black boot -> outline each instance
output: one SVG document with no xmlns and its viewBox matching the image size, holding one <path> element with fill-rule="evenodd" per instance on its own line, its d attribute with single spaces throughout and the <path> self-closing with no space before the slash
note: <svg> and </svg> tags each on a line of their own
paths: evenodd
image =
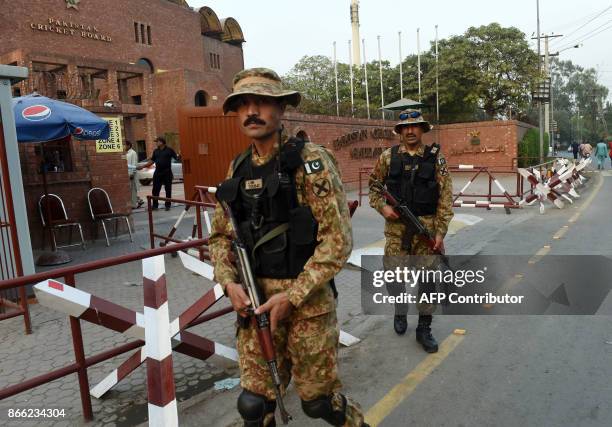
<svg viewBox="0 0 612 427">
<path fill-rule="evenodd" d="M 394 318 L 394 328 L 395 332 L 399 335 L 404 335 L 407 329 L 407 316 L 405 315 L 395 315 Z"/>
<path fill-rule="evenodd" d="M 419 315 L 418 326 L 416 330 L 416 339 L 422 346 L 424 350 L 428 353 L 436 353 L 438 350 L 438 344 L 431 332 L 432 315 Z"/>
</svg>

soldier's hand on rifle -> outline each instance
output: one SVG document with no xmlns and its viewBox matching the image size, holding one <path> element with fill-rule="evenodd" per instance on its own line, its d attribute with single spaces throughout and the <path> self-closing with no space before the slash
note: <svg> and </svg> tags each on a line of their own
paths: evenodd
<svg viewBox="0 0 612 427">
<path fill-rule="evenodd" d="M 247 309 L 252 303 L 240 284 L 232 283 L 226 284 L 226 292 L 229 298 L 234 309 L 240 316 L 244 317 L 248 316 Z"/>
<path fill-rule="evenodd" d="M 270 317 L 271 331 L 273 334 L 276 329 L 278 322 L 287 318 L 293 310 L 293 306 L 290 301 L 286 292 L 282 292 L 274 295 L 268 299 L 266 303 L 265 303 L 255 310 L 255 314 L 259 314 L 270 311 Z"/>
<path fill-rule="evenodd" d="M 395 220 L 399 219 L 399 216 L 396 212 L 392 206 L 386 205 L 382 208 L 382 214 L 385 219 L 390 220 Z"/>
<path fill-rule="evenodd" d="M 443 239 L 443 236 L 439 234 L 436 234 L 435 239 L 435 243 L 433 249 L 434 251 L 438 251 L 443 254 L 444 254 L 445 251 Z"/>
</svg>

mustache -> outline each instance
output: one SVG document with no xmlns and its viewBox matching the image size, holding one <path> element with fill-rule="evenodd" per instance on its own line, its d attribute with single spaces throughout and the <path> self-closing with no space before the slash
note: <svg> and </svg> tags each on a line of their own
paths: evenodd
<svg viewBox="0 0 612 427">
<path fill-rule="evenodd" d="M 261 119 L 256 116 L 250 116 L 244 121 L 243 126 L 245 126 L 245 127 L 251 124 L 255 124 L 264 126 L 266 123 L 265 121 Z"/>
</svg>

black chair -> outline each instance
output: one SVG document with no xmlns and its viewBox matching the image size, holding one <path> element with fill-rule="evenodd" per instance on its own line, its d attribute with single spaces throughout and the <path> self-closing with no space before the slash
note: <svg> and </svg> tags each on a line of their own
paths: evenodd
<svg viewBox="0 0 612 427">
<path fill-rule="evenodd" d="M 44 231 L 51 231 L 52 242 L 54 248 L 61 248 L 74 246 L 78 246 L 79 243 L 72 244 L 72 231 L 74 227 L 77 227 L 80 235 L 81 241 L 80 245 L 85 249 L 85 244 L 81 224 L 75 219 L 68 217 L 62 199 L 58 196 L 54 194 L 48 194 L 40 197 L 38 204 L 39 211 Z M 55 231 L 65 227 L 69 227 L 69 245 L 57 246 Z M 43 250 L 45 245 L 46 232 L 43 232 Z"/>
<path fill-rule="evenodd" d="M 114 212 L 113 208 L 108 195 L 106 191 L 101 188 L 95 187 L 90 189 L 87 195 L 88 202 L 92 219 L 95 225 L 95 231 L 97 237 L 98 223 L 101 223 L 106 239 L 106 245 L 110 247 L 110 244 L 106 227 L 106 222 L 114 221 L 115 225 L 115 239 L 118 235 L 118 222 L 123 219 L 126 221 L 127 227 L 130 237 L 130 241 L 133 242 L 133 238 L 129 221 L 129 214 L 123 213 L 118 213 Z"/>
</svg>

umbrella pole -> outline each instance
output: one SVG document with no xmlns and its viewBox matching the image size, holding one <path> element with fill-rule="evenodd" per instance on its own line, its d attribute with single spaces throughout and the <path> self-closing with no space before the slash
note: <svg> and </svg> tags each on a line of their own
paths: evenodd
<svg viewBox="0 0 612 427">
<path fill-rule="evenodd" d="M 51 266 L 65 264 L 72 261 L 72 259 L 67 252 L 57 249 L 53 236 L 53 232 L 50 226 L 50 217 L 48 203 L 48 194 L 49 196 L 46 172 L 46 168 L 44 150 L 44 144 L 41 144 L 41 153 L 43 161 L 42 174 L 44 197 L 43 209 L 44 209 L 43 215 L 45 216 L 45 222 L 48 226 L 48 232 L 52 251 L 43 251 L 38 257 L 36 261 L 36 265 L 41 266 Z"/>
<path fill-rule="evenodd" d="M 44 142 L 41 146 L 41 153 L 43 164 L 41 172 L 42 172 L 42 177 L 44 198 L 45 202 L 43 207 L 44 209 L 45 223 L 50 226 L 50 217 L 48 205 L 48 195 L 49 195 L 47 182 L 46 171 L 46 165 L 44 147 Z M 57 249 L 53 237 L 53 233 L 51 227 L 47 227 L 51 246 L 52 248 L 52 252 L 55 252 Z"/>
</svg>

